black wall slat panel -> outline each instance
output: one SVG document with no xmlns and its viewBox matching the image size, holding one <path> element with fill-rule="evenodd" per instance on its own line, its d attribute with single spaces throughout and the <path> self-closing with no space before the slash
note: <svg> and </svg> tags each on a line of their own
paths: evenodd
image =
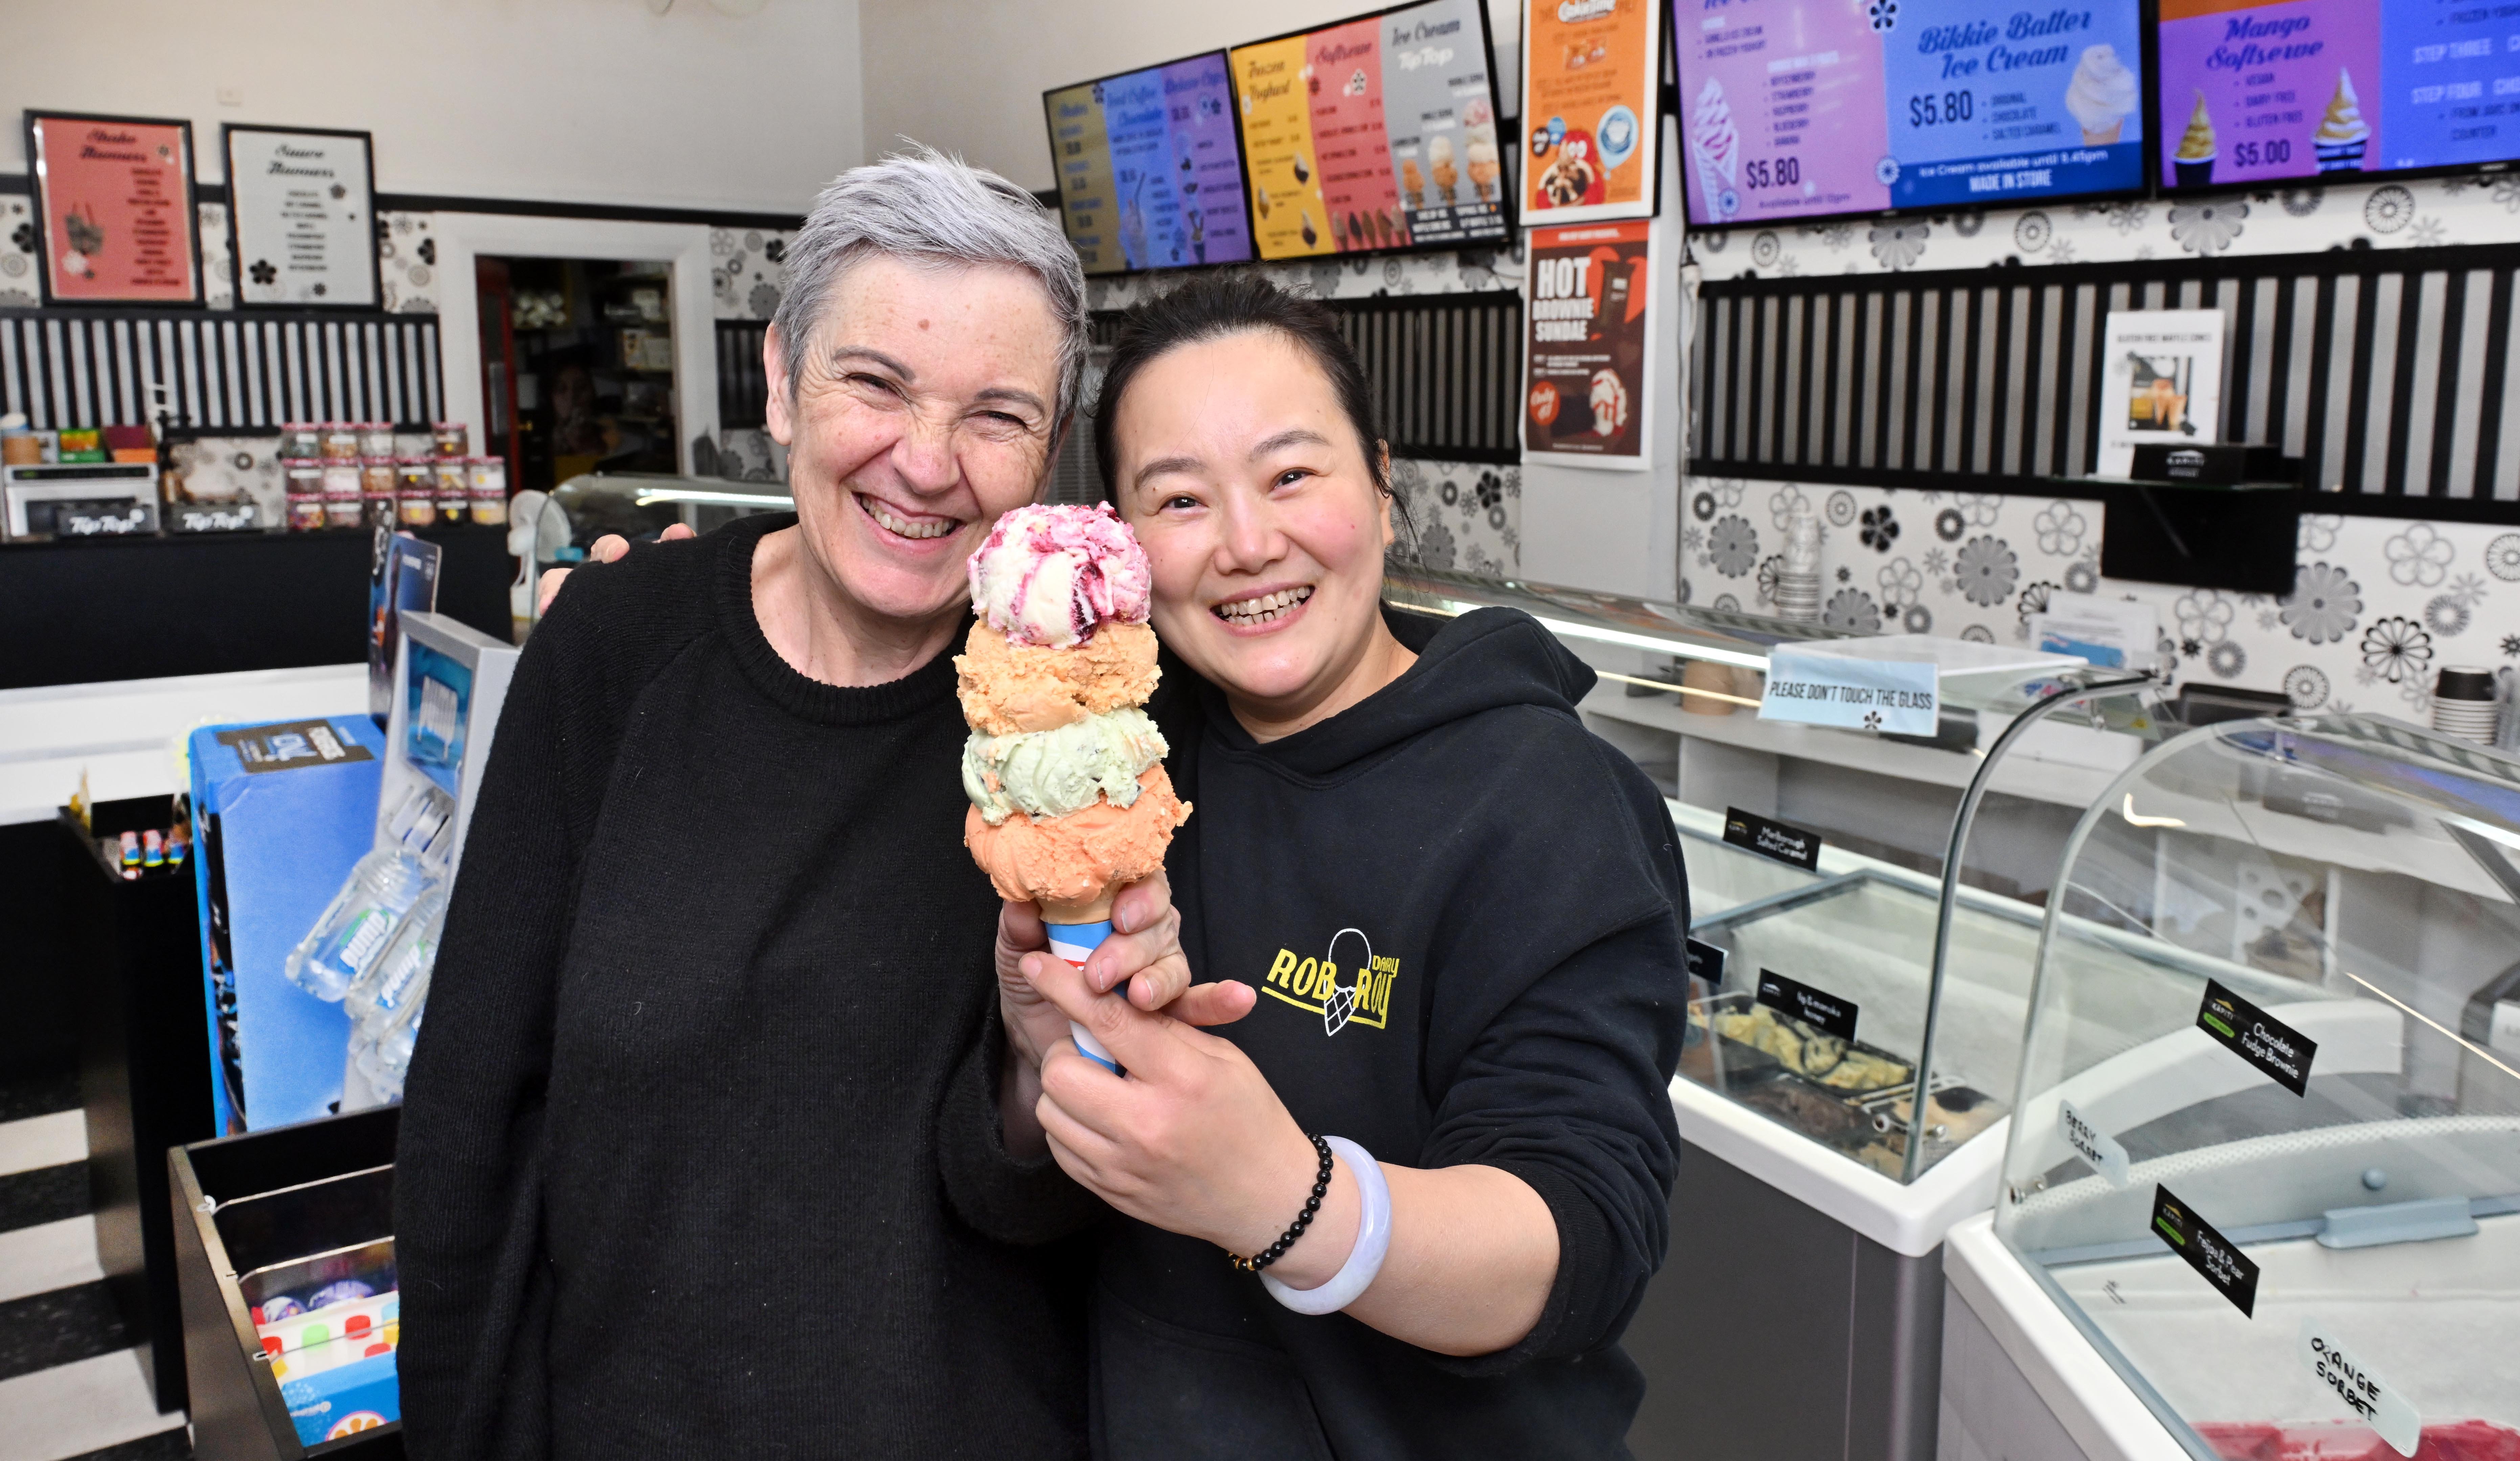
<svg viewBox="0 0 2520 1461">
<path fill-rule="evenodd" d="M 2511 503 L 2520 521 L 2520 435 L 2502 420 L 2520 401 L 2520 377 L 2507 359 L 2520 338 L 2520 245 L 2496 245 L 2062 266 L 1990 278 L 1983 272 L 1717 281 L 1701 286 L 1697 336 L 1689 343 L 1692 470 L 1747 475 L 1803 467 L 1893 478 L 1972 474 L 1992 479 L 2090 473 L 2097 463 L 2096 389 L 2107 369 L 2100 325 L 2112 309 L 2219 307 L 2228 319 L 2221 436 L 2277 443 L 2305 460 L 2311 485 L 2360 496 Z"/>
<path fill-rule="evenodd" d="M 152 390 L 161 390 L 176 424 L 258 432 L 298 421 L 344 420 L 419 422 L 433 421 L 441 411 L 433 317 L 384 316 L 348 320 L 214 313 L 50 311 L 0 312 L 0 410 L 22 412 L 40 430 L 147 423 L 156 411 Z"/>
</svg>

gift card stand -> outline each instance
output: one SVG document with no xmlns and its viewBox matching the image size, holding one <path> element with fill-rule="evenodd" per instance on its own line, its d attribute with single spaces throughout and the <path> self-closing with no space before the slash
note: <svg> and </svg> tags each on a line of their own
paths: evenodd
<svg viewBox="0 0 2520 1461">
<path fill-rule="evenodd" d="M 380 839 L 386 815 L 424 783 L 455 800 L 455 853 L 443 874 L 451 882 L 458 864 L 499 717 L 520 650 L 441 614 L 411 612 L 401 615 L 402 633 L 386 734 L 379 807 Z M 345 1052 L 341 1111 L 352 1112 L 383 1104 L 366 1077 Z"/>
</svg>

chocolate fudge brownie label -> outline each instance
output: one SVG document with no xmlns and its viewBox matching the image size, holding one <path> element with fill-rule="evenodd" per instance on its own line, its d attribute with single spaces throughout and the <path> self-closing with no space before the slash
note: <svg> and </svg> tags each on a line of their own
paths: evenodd
<svg viewBox="0 0 2520 1461">
<path fill-rule="evenodd" d="M 2304 1095 L 2318 1043 L 2209 978 L 2196 1023 L 2208 1036 L 2297 1095 Z"/>
<path fill-rule="evenodd" d="M 1852 1042 L 1856 1038 L 1859 1007 L 1853 1002 L 1822 992 L 1762 967 L 1759 975 L 1756 1001 L 1833 1037 Z"/>
<path fill-rule="evenodd" d="M 2071 1102 L 2059 1099 L 2058 1132 L 2069 1146 L 2113 1187 L 2123 1188 L 2130 1184 L 2130 1159 L 2124 1146 L 2101 1129 Z"/>
<path fill-rule="evenodd" d="M 1820 835 L 1734 808 L 1728 808 L 1724 833 L 1726 842 L 1807 870 L 1815 870 L 1822 840 Z"/>
<path fill-rule="evenodd" d="M 2315 1377 L 2404 1457 L 2414 1457 L 2420 1443 L 2419 1412 L 2406 1395 L 2374 1373 L 2362 1359 L 2339 1341 L 2332 1328 L 2314 1316 L 2301 1324 L 2297 1353 Z"/>
<path fill-rule="evenodd" d="M 2166 1188 L 2157 1184 L 2151 1229 L 2199 1274 L 2246 1315 L 2253 1315 L 2260 1266 Z"/>
<path fill-rule="evenodd" d="M 1729 951 L 1720 947 L 1689 937 L 1686 942 L 1686 954 L 1688 976 L 1703 981 L 1711 987 L 1719 990 L 1724 980 Z"/>
</svg>

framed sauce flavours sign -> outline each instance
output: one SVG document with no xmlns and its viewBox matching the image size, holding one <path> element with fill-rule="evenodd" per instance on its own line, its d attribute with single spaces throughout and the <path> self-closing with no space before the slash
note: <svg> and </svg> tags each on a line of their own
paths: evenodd
<svg viewBox="0 0 2520 1461">
<path fill-rule="evenodd" d="M 1429 0 L 1320 29 L 1236 48 L 1229 53 L 1248 176 L 1254 235 L 1260 259 L 1504 242 L 1509 239 L 1485 12 L 1481 0 Z"/>
<path fill-rule="evenodd" d="M 191 125 L 187 121 L 29 111 L 24 115 L 37 214 L 42 285 L 46 303 L 201 303 L 202 295 L 194 197 Z"/>
<path fill-rule="evenodd" d="M 1642 469 L 1648 465 L 1650 434 L 1646 373 L 1653 315 L 1650 221 L 1638 221 L 1535 229 L 1527 235 L 1526 372 L 1522 435 L 1524 459 L 1621 469 Z"/>
<path fill-rule="evenodd" d="M 1656 125 L 1661 8 L 1659 0 L 1527 0 L 1522 94 L 1528 151 L 1523 220 L 1531 226 L 1650 216 L 1656 209 L 1658 129 Z"/>
<path fill-rule="evenodd" d="M 246 306 L 374 308 L 380 295 L 374 200 L 372 141 L 366 132 L 249 127 L 230 124 L 222 129 L 235 240 L 234 255 L 236 298 Z"/>
</svg>

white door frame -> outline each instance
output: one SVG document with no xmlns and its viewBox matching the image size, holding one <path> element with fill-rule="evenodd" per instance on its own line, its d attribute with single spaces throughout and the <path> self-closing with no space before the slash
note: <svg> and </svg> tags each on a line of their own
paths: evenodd
<svg viewBox="0 0 2520 1461">
<path fill-rule="evenodd" d="M 682 472 L 692 471 L 692 442 L 703 433 L 716 442 L 720 433 L 709 227 L 698 224 L 669 224 L 547 216 L 444 212 L 432 216 L 440 288 L 440 358 L 444 406 L 448 419 L 470 423 L 475 441 L 487 446 L 475 262 L 480 255 L 666 262 L 670 267 L 675 358 L 676 461 Z"/>
</svg>

